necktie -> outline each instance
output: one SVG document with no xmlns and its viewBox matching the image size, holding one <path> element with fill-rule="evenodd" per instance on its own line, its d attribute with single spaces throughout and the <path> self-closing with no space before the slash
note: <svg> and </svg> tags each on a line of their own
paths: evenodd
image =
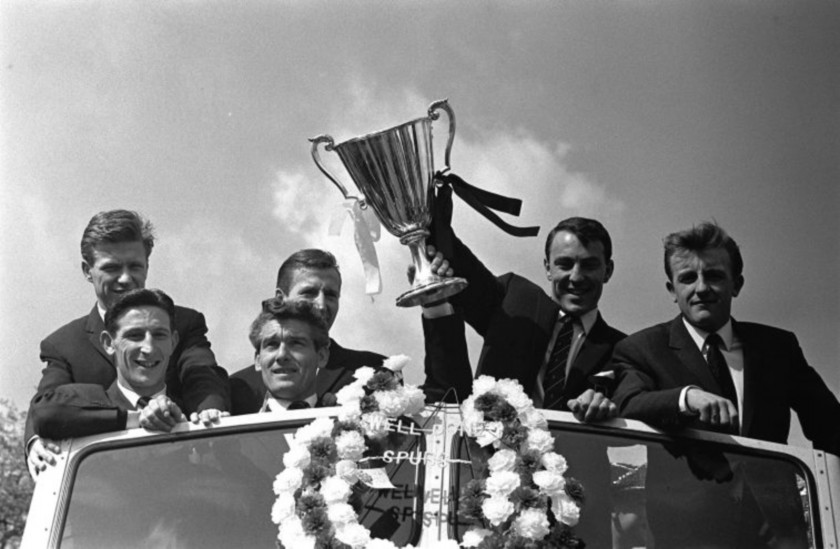
<svg viewBox="0 0 840 549">
<path fill-rule="evenodd" d="M 720 336 L 716 333 L 712 333 L 706 338 L 707 354 L 706 359 L 712 373 L 721 389 L 721 396 L 728 399 L 737 407 L 738 403 L 737 395 L 733 380 L 728 366 L 720 348 L 722 341 Z"/>
<path fill-rule="evenodd" d="M 151 399 L 149 397 L 145 396 L 141 396 L 138 400 L 136 406 L 136 410 L 141 410 L 147 406 Z"/>
<path fill-rule="evenodd" d="M 293 410 L 306 409 L 311 408 L 310 404 L 308 402 L 304 401 L 294 401 L 289 404 L 289 405 L 287 409 L 289 410 Z"/>
<path fill-rule="evenodd" d="M 547 364 L 543 384 L 544 393 L 543 408 L 548 409 L 565 409 L 563 401 L 566 376 L 566 366 L 571 346 L 575 323 L 573 317 L 565 316 L 563 320 Z"/>
</svg>

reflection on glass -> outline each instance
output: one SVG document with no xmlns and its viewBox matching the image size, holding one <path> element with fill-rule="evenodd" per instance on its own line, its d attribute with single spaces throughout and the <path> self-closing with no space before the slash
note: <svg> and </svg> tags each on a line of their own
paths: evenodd
<svg viewBox="0 0 840 549">
<path fill-rule="evenodd" d="M 552 427 L 556 442 L 555 451 L 565 456 L 569 466 L 568 474 L 583 483 L 586 499 L 576 533 L 590 548 L 718 549 L 769 548 L 802 549 L 816 546 L 808 520 L 810 500 L 806 474 L 794 461 L 766 455 L 738 454 L 729 447 L 695 441 L 637 442 L 593 432 L 568 432 Z M 455 442 L 457 457 L 470 459 L 471 465 L 453 465 L 454 481 L 458 489 L 474 478 L 481 476 L 493 449 L 478 447 L 474 441 L 460 437 Z M 458 521 L 451 532 L 459 539 L 469 524 Z"/>
<path fill-rule="evenodd" d="M 277 527 L 270 521 L 271 509 L 275 496 L 272 489 L 274 478 L 283 469 L 282 456 L 289 449 L 288 442 L 298 425 L 273 430 L 242 433 L 213 433 L 201 438 L 177 439 L 151 445 L 127 446 L 96 451 L 84 457 L 77 468 L 60 545 L 63 549 L 128 547 L 183 548 L 276 547 Z M 422 515 L 422 499 L 416 496 L 423 491 L 423 467 L 404 461 L 399 463 L 367 462 L 367 466 L 383 466 L 396 490 L 380 490 L 359 486 L 353 499 L 360 514 L 360 522 L 370 529 L 375 537 L 387 538 L 402 546 L 419 540 L 421 524 L 413 517 Z M 396 432 L 390 434 L 374 451 L 424 451 L 424 438 Z"/>
</svg>

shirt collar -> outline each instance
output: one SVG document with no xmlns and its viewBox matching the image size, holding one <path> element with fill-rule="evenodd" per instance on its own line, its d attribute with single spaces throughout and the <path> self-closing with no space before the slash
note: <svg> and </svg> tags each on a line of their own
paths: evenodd
<svg viewBox="0 0 840 549">
<path fill-rule="evenodd" d="M 588 335 L 598 318 L 599 313 L 597 308 L 596 308 L 578 317 L 578 325 L 582 328 L 585 335 Z M 560 319 L 566 316 L 561 310 L 560 313 Z"/>
<path fill-rule="evenodd" d="M 706 339 L 710 333 L 691 325 L 683 316 L 682 320 L 689 334 L 694 342 L 701 351 L 704 347 Z M 734 335 L 731 317 L 723 327 L 716 332 L 720 336 L 723 343 L 724 350 L 728 350 L 732 349 L 734 341 Z"/>
<path fill-rule="evenodd" d="M 125 386 L 117 378 L 117 386 L 125 398 L 136 408 L 138 401 L 141 397 L 141 396 L 131 389 Z M 166 386 L 162 390 L 157 392 L 149 397 L 150 400 L 162 395 L 166 394 Z"/>
<path fill-rule="evenodd" d="M 96 304 L 96 305 L 99 315 L 103 322 L 105 321 L 106 309 L 102 307 L 98 300 Z"/>
<path fill-rule="evenodd" d="M 266 393 L 261 411 L 266 412 L 270 412 L 285 411 L 295 401 L 285 399 L 275 398 L 268 391 Z M 313 409 L 317 402 L 317 394 L 313 394 L 302 400 L 308 403 Z"/>
</svg>

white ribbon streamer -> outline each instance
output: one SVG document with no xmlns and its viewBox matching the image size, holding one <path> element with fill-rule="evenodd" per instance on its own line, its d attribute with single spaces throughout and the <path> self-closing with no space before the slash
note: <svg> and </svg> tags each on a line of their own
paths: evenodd
<svg viewBox="0 0 840 549">
<path fill-rule="evenodd" d="M 340 234 L 346 218 L 345 213 L 352 219 L 354 226 L 354 240 L 364 269 L 366 286 L 365 293 L 372 296 L 381 293 L 381 279 L 378 258 L 374 243 L 379 240 L 381 232 L 381 224 L 370 207 L 362 208 L 359 199 L 344 201 L 341 209 L 336 211 L 331 218 L 328 231 L 331 236 L 336 236 Z"/>
</svg>

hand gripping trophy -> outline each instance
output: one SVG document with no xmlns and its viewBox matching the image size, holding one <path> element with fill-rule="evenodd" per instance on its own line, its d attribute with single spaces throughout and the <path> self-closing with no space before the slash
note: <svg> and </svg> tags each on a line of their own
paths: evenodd
<svg viewBox="0 0 840 549">
<path fill-rule="evenodd" d="M 450 154 L 455 132 L 455 115 L 445 99 L 430 104 L 427 116 L 384 130 L 351 139 L 336 145 L 330 135 L 320 135 L 311 139 L 313 160 L 322 173 L 337 186 L 346 199 L 352 199 L 344 185 L 325 168 L 318 153 L 318 145 L 324 143 L 327 151 L 335 150 L 363 197 L 360 201 L 362 208 L 370 206 L 388 231 L 409 247 L 415 272 L 412 288 L 398 297 L 396 301 L 397 306 L 407 307 L 430 303 L 458 293 L 468 285 L 465 279 L 456 277 L 443 279 L 432 272 L 425 250 L 431 222 L 434 193 L 433 155 L 431 130 L 433 121 L 439 118 L 439 109 L 447 113 L 449 121 L 449 134 L 445 152 L 445 172 L 450 169 Z"/>
</svg>

